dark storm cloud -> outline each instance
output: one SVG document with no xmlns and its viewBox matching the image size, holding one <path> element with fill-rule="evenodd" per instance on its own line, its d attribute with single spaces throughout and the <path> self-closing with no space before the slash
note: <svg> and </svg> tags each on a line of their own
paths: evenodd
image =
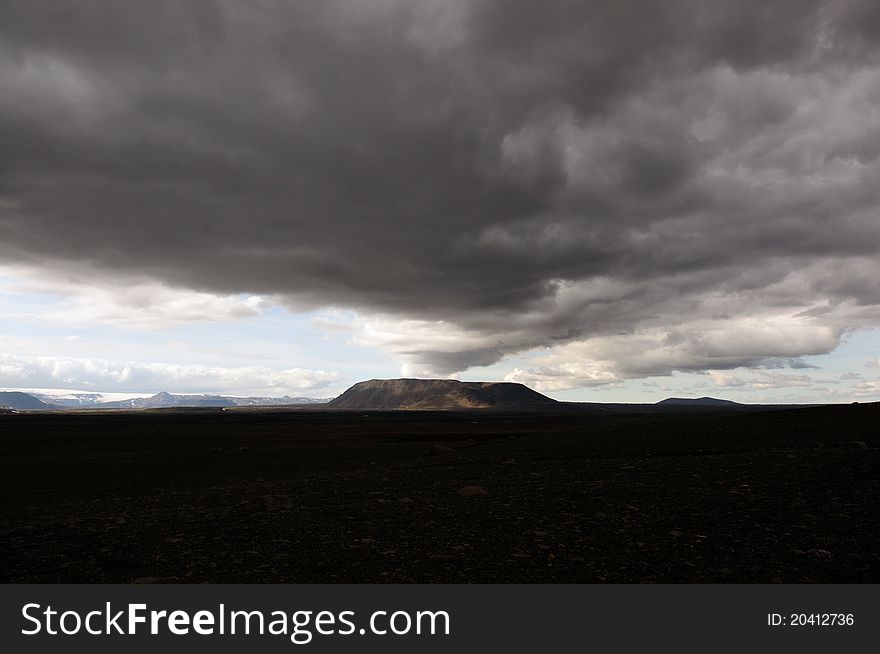
<svg viewBox="0 0 880 654">
<path fill-rule="evenodd" d="M 796 352 L 768 343 L 716 353 L 725 366 L 827 350 L 831 334 L 877 321 L 876 265 L 880 232 L 877 210 L 880 145 L 878 48 L 880 15 L 875 1 L 774 0 L 758 3 L 687 0 L 664 2 L 399 1 L 326 0 L 309 2 L 8 2 L 0 24 L 0 258 L 59 269 L 86 263 L 107 274 L 140 274 L 201 291 L 277 294 L 295 307 L 342 306 L 455 325 L 472 337 L 456 348 L 415 341 L 395 350 L 426 368 L 450 373 L 528 348 L 650 329 L 686 334 L 685 359 L 628 368 L 686 369 L 711 365 L 697 352 L 703 333 L 681 323 L 812 310 L 819 335 Z"/>
</svg>

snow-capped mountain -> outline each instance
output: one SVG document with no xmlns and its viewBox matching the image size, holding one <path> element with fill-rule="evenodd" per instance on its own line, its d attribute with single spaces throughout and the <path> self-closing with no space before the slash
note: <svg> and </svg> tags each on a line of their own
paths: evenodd
<svg viewBox="0 0 880 654">
<path fill-rule="evenodd" d="M 118 393 L 108 394 L 72 391 L 16 392 L 16 404 L 20 404 L 29 397 L 28 408 L 60 409 L 135 409 L 181 407 L 223 407 L 246 406 L 278 406 L 320 404 L 328 402 L 330 398 L 291 397 L 286 395 L 282 397 L 243 397 L 201 394 L 173 394 L 166 392 L 161 392 L 151 396 L 120 397 Z"/>
</svg>

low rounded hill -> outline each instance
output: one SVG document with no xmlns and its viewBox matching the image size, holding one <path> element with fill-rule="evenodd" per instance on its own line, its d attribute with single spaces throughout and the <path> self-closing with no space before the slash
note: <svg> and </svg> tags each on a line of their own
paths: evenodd
<svg viewBox="0 0 880 654">
<path fill-rule="evenodd" d="M 56 408 L 29 394 L 21 392 L 0 392 L 0 408 L 4 408 L 10 410 L 47 410 Z"/>
<path fill-rule="evenodd" d="M 357 383 L 326 405 L 331 408 L 352 409 L 392 410 L 519 409 L 533 409 L 555 405 L 556 401 L 518 383 L 496 382 L 462 382 L 454 380 L 408 379 L 372 380 Z"/>
</svg>

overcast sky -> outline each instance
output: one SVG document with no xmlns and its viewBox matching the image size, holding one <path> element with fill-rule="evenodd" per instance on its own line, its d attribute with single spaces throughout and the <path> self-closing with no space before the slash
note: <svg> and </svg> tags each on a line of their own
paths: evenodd
<svg viewBox="0 0 880 654">
<path fill-rule="evenodd" d="M 683 392 L 758 401 L 880 400 L 880 3 L 875 0 L 668 0 L 663 2 L 530 0 L 86 1 L 5 2 L 0 10 L 0 387 L 328 396 L 359 379 L 405 375 L 513 380 L 565 399 L 651 401 Z"/>
</svg>

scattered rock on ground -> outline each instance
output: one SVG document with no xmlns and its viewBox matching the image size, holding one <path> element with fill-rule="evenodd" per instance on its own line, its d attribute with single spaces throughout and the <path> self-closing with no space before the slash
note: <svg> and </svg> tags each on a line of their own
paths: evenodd
<svg viewBox="0 0 880 654">
<path fill-rule="evenodd" d="M 291 500 L 287 495 L 279 494 L 262 495 L 265 506 L 265 510 L 271 512 L 290 509 L 292 508 L 293 504 Z"/>
<path fill-rule="evenodd" d="M 489 494 L 483 487 L 476 485 L 468 485 L 458 490 L 458 494 L 463 497 L 485 496 Z"/>
</svg>

